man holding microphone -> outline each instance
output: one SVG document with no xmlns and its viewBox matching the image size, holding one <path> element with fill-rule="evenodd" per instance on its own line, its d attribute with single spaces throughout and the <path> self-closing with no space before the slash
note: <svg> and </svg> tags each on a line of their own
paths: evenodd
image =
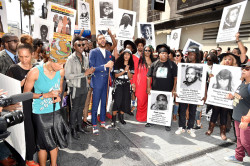
<svg viewBox="0 0 250 166">
<path fill-rule="evenodd" d="M 111 126 L 105 123 L 106 111 L 107 88 L 108 86 L 109 72 L 112 68 L 114 64 L 112 60 L 112 56 L 110 52 L 106 50 L 105 51 L 106 40 L 104 35 L 97 35 L 97 43 L 99 47 L 96 48 L 91 50 L 90 53 L 89 65 L 90 67 L 94 67 L 95 69 L 94 75 L 92 77 L 91 82 L 91 86 L 93 89 L 93 97 L 92 114 L 93 134 L 98 135 L 99 135 L 99 131 L 97 127 L 97 111 L 100 100 L 101 100 L 100 119 L 101 123 L 100 127 L 103 127 L 110 130 Z"/>
</svg>

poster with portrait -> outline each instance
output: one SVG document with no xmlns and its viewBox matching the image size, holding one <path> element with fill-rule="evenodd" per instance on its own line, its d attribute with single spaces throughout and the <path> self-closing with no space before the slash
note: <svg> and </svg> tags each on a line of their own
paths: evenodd
<svg viewBox="0 0 250 166">
<path fill-rule="evenodd" d="M 181 35 L 181 28 L 173 30 L 172 30 L 171 34 L 170 47 L 172 49 L 178 50 L 179 48 L 180 39 Z"/>
<path fill-rule="evenodd" d="M 235 35 L 239 30 L 239 29 L 242 19 L 246 7 L 247 1 L 247 0 L 246 0 L 245 1 L 235 4 L 225 7 L 224 7 L 220 23 L 218 34 L 217 36 L 216 43 L 231 41 L 234 41 L 235 39 Z"/>
<path fill-rule="evenodd" d="M 7 14 L 5 0 L 0 0 L 0 38 L 2 37 L 4 33 L 8 33 L 8 27 L 7 18 Z"/>
<path fill-rule="evenodd" d="M 85 2 L 79 0 L 78 3 L 78 11 L 77 9 L 78 15 L 78 29 L 80 29 L 80 30 L 84 28 L 86 30 L 91 30 L 90 21 L 90 12 L 89 3 Z"/>
<path fill-rule="evenodd" d="M 200 105 L 203 105 L 204 101 L 202 100 L 205 95 L 205 91 L 207 66 L 205 64 L 187 63 L 180 63 L 178 64 L 177 83 L 177 93 L 178 97 L 176 99 L 177 102 L 184 103 Z"/>
<path fill-rule="evenodd" d="M 25 160 L 26 152 L 25 132 L 24 130 L 24 122 L 17 124 L 8 128 L 7 130 L 12 133 L 4 140 L 6 141 L 19 153 L 21 157 Z M 17 80 L 7 76 L 0 73 L 0 81 L 1 79 L 0 89 L 4 89 L 3 90 L 8 92 L 7 97 L 13 95 L 20 94 L 21 92 L 21 86 L 20 81 Z"/>
<path fill-rule="evenodd" d="M 128 40 L 132 40 L 133 39 L 128 39 L 118 38 L 117 41 L 117 51 L 120 52 L 118 51 L 124 48 L 124 41 Z"/>
<path fill-rule="evenodd" d="M 148 102 L 147 119 L 147 123 L 149 123 L 166 126 L 171 126 L 172 112 L 173 104 L 173 100 L 172 93 L 170 92 L 159 91 L 151 90 L 150 93 L 151 93 L 148 97 Z"/>
<path fill-rule="evenodd" d="M 117 29 L 117 33 L 116 34 L 117 38 L 128 38 L 132 39 L 134 35 L 135 24 L 136 18 L 136 12 L 122 9 L 118 9 L 117 16 L 118 14 L 117 20 L 117 24 L 119 24 Z"/>
<path fill-rule="evenodd" d="M 95 17 L 96 29 L 103 30 L 101 29 L 107 30 L 109 27 L 113 34 L 116 30 L 117 10 L 118 10 L 118 0 L 96 0 L 94 1 L 95 13 Z M 95 31 L 97 32 L 97 30 Z M 97 34 L 99 33 L 95 33 Z"/>
<path fill-rule="evenodd" d="M 150 45 L 154 47 L 155 49 L 155 33 L 154 24 L 152 23 L 144 23 L 138 22 L 137 25 L 138 34 L 138 38 L 144 38 L 146 41 L 146 45 Z"/>
<path fill-rule="evenodd" d="M 35 17 L 34 24 L 34 33 L 33 38 L 37 38 L 41 39 L 44 43 L 50 43 L 53 39 L 53 29 L 54 27 L 53 22 L 43 19 L 39 18 L 40 17 Z"/>
<path fill-rule="evenodd" d="M 187 49 L 191 46 L 196 46 L 200 49 L 198 50 L 202 50 L 203 45 L 202 44 L 191 39 L 188 39 L 183 49 L 183 52 L 181 53 L 186 54 Z"/>
<path fill-rule="evenodd" d="M 48 20 L 54 24 L 53 31 L 53 38 L 63 37 L 64 38 L 69 41 L 71 41 L 74 34 L 75 24 L 76 14 L 76 10 L 60 5 L 50 2 L 48 4 L 48 13 L 47 20 Z"/>
<path fill-rule="evenodd" d="M 210 82 L 209 87 L 207 93 L 207 98 L 206 103 L 209 104 L 217 106 L 226 108 L 231 109 L 233 108 L 233 100 L 226 99 L 226 95 L 230 93 L 233 95 L 237 88 L 241 83 L 241 79 L 240 81 L 241 75 L 241 68 L 239 67 L 220 65 L 214 64 L 212 70 L 213 77 L 210 78 Z"/>
</svg>

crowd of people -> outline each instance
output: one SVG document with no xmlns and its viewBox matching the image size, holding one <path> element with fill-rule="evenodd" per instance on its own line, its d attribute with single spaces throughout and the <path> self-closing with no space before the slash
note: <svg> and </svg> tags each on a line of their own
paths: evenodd
<svg viewBox="0 0 250 166">
<path fill-rule="evenodd" d="M 250 84 L 250 63 L 246 55 L 247 49 L 239 39 L 240 33 L 235 34 L 238 47 L 231 52 L 225 51 L 220 47 L 204 52 L 195 46 L 190 46 L 185 54 L 180 50 L 172 50 L 165 44 L 160 44 L 155 49 L 150 45 L 146 45 L 145 38 L 138 38 L 134 41 L 126 40 L 121 50 L 117 50 L 115 36 L 108 30 L 113 43 L 107 42 L 104 35 L 96 35 L 96 41 L 97 49 L 89 39 L 81 37 L 82 31 L 80 35 L 74 36 L 71 43 L 61 38 L 55 39 L 46 47 L 41 39 L 33 39 L 31 35 L 24 34 L 19 38 L 11 33 L 5 33 L 1 39 L 0 64 L 0 73 L 19 80 L 22 92 L 33 92 L 33 100 L 23 101 L 24 123 L 26 146 L 26 161 L 10 154 L 15 154 L 14 149 L 5 142 L 0 143 L 0 164 L 5 165 L 13 165 L 17 163 L 32 166 L 40 165 L 45 166 L 47 159 L 47 153 L 49 153 L 51 166 L 56 166 L 58 147 L 65 148 L 68 144 L 67 136 L 71 135 L 74 139 L 80 139 L 80 135 L 89 132 L 91 127 L 94 135 L 99 135 L 99 127 L 109 130 L 117 126 L 116 115 L 121 125 L 126 125 L 126 115 L 135 116 L 135 120 L 145 123 L 145 127 L 152 127 L 153 123 L 147 123 L 148 97 L 152 90 L 171 92 L 175 99 L 177 95 L 177 72 L 179 63 L 189 63 L 206 64 L 208 69 L 205 91 L 205 95 L 202 99 L 205 103 L 207 96 L 207 90 L 212 74 L 213 64 L 242 67 L 242 83 L 234 94 L 228 94 L 227 98 L 235 101 L 232 109 L 205 104 L 208 111 L 213 110 L 208 129 L 204 134 L 212 135 L 216 123 L 220 125 L 220 136 L 222 140 L 227 140 L 226 133 L 230 128 L 230 122 L 234 121 L 237 139 L 236 155 L 228 157 L 227 161 L 242 162 L 246 152 L 250 155 Z M 196 137 L 195 129 L 201 129 L 201 111 L 204 106 L 184 103 L 174 101 L 172 122 L 178 121 L 179 126 L 174 133 L 179 135 L 187 131 L 191 137 Z M 195 82 L 201 81 L 197 69 L 191 66 L 186 68 L 183 86 L 197 88 Z M 213 88 L 231 91 L 230 86 L 223 86 L 229 84 L 232 77 L 226 69 L 216 76 L 216 83 Z M 151 106 L 152 110 L 166 109 L 166 105 L 169 101 L 165 95 L 158 95 L 155 103 Z M 111 108 L 107 108 L 107 101 L 110 87 L 112 87 L 112 101 Z M 20 109 L 20 105 L 16 104 L 10 108 L 2 108 L 10 111 Z M 107 119 L 107 110 L 111 110 L 111 125 Z M 33 160 L 33 155 L 38 152 L 39 164 Z M 166 131 L 170 131 L 172 126 L 165 126 Z M 87 119 L 91 112 L 91 122 Z M 0 93 L 2 96 L 3 89 Z"/>
</svg>

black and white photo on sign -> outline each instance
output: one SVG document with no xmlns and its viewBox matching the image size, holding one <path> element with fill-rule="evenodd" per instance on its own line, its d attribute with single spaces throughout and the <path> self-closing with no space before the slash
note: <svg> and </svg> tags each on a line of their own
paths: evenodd
<svg viewBox="0 0 250 166">
<path fill-rule="evenodd" d="M 172 113 L 173 101 L 172 93 L 171 92 L 157 91 L 151 90 L 150 93 L 151 93 L 148 97 L 148 104 L 147 119 L 147 123 L 157 124 L 160 125 L 167 126 L 171 126 Z"/>
<path fill-rule="evenodd" d="M 118 52 L 122 49 L 124 48 L 124 41 L 127 40 L 132 40 L 130 39 L 119 39 L 118 37 L 117 46 L 117 50 Z"/>
<path fill-rule="evenodd" d="M 213 67 L 212 71 L 213 77 L 210 78 L 210 83 L 208 89 L 207 95 L 207 99 L 206 103 L 209 104 L 226 108 L 230 109 L 234 108 L 232 106 L 233 101 L 226 98 L 226 95 L 230 93 L 233 94 L 241 83 L 240 76 L 241 78 L 241 68 L 239 67 L 220 65 L 214 64 Z"/>
<path fill-rule="evenodd" d="M 136 16 L 136 12 L 131 11 L 122 9 L 118 9 L 117 18 L 117 23 L 119 24 L 117 30 L 118 30 L 116 34 L 117 38 L 130 38 L 132 39 L 134 35 L 135 23 Z"/>
<path fill-rule="evenodd" d="M 24 122 L 22 122 L 20 123 L 15 125 L 8 128 L 7 130 L 12 133 L 4 140 L 7 142 L 18 152 L 23 159 L 24 160 L 25 160 L 26 152 L 26 145 L 24 127 Z M 4 89 L 3 90 L 8 92 L 6 95 L 7 97 L 21 93 L 21 86 L 20 81 L 7 76 L 0 73 L 0 81 L 1 79 L 0 89 Z M 22 104 L 22 102 L 19 103 Z"/>
<path fill-rule="evenodd" d="M 0 12 L 0 37 L 4 34 L 2 33 L 6 33 L 8 32 L 8 28 L 7 17 L 6 5 L 4 0 L 0 0 L 2 7 L 1 5 Z"/>
<path fill-rule="evenodd" d="M 203 45 L 202 44 L 191 39 L 188 39 L 183 49 L 183 52 L 181 53 L 186 54 L 187 49 L 191 46 L 196 46 L 200 49 L 198 50 L 202 50 Z"/>
<path fill-rule="evenodd" d="M 103 29 L 111 29 L 112 32 L 115 33 L 117 24 L 119 24 L 115 21 L 117 21 L 118 1 L 118 0 L 96 0 L 94 1 L 95 13 L 95 17 L 96 27 Z"/>
<path fill-rule="evenodd" d="M 231 41 L 234 41 L 235 39 L 235 35 L 239 30 L 240 25 L 242 20 L 247 3 L 247 0 L 236 4 L 235 4 L 225 7 L 224 7 L 221 19 L 218 33 L 216 41 L 216 43 Z"/>
<path fill-rule="evenodd" d="M 140 38 L 144 38 L 146 41 L 146 45 L 150 45 L 154 47 L 155 49 L 155 35 L 154 24 L 152 23 L 142 23 L 138 22 L 137 25 L 138 33 L 138 37 Z"/>
<path fill-rule="evenodd" d="M 81 1 L 78 1 L 78 29 L 82 29 L 84 28 L 86 30 L 91 30 L 90 25 L 90 14 L 89 3 Z"/>
<path fill-rule="evenodd" d="M 47 20 L 39 18 L 40 17 L 35 17 L 34 26 L 34 31 L 33 36 L 34 38 L 38 38 L 41 39 L 44 43 L 48 43 L 53 40 L 53 23 Z"/>
<path fill-rule="evenodd" d="M 164 0 L 156 0 L 156 2 L 160 3 L 164 3 Z"/>
<path fill-rule="evenodd" d="M 176 98 L 178 102 L 192 104 L 203 105 L 202 97 L 203 98 L 205 94 L 206 75 L 207 67 L 205 64 L 187 63 L 179 63 L 178 65 L 177 84 L 177 93 L 178 97 Z"/>
<path fill-rule="evenodd" d="M 171 40 L 170 44 L 170 48 L 173 49 L 178 50 L 179 48 L 180 39 L 181 33 L 181 28 L 173 30 L 172 29 L 171 36 L 170 40 Z"/>
</svg>

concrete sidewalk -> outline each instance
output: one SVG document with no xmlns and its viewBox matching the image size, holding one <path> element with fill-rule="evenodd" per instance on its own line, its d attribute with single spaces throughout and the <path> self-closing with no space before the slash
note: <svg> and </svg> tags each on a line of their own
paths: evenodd
<svg viewBox="0 0 250 166">
<path fill-rule="evenodd" d="M 61 166 L 85 166 L 99 165 L 110 166 L 114 165 L 125 166 L 135 165 L 142 166 L 165 165 L 204 165 L 202 166 L 211 165 L 235 165 L 227 162 L 222 158 L 229 155 L 233 155 L 236 144 L 233 142 L 235 139 L 232 129 L 227 135 L 228 141 L 221 141 L 219 134 L 219 127 L 215 127 L 214 132 L 211 136 L 206 136 L 205 133 L 208 127 L 208 123 L 205 116 L 202 117 L 203 129 L 197 130 L 195 139 L 185 132 L 179 136 L 174 133 L 178 127 L 177 121 L 172 123 L 172 130 L 168 133 L 163 126 L 155 125 L 148 128 L 144 127 L 145 123 L 140 123 L 136 121 L 134 117 L 127 115 L 125 117 L 127 124 L 125 125 L 118 123 L 116 129 L 108 130 L 100 129 L 100 135 L 96 136 L 92 134 L 82 135 L 80 140 L 71 139 L 69 148 L 65 149 L 59 151 L 58 165 Z M 250 165 L 250 158 L 245 156 L 244 165 Z"/>
</svg>

